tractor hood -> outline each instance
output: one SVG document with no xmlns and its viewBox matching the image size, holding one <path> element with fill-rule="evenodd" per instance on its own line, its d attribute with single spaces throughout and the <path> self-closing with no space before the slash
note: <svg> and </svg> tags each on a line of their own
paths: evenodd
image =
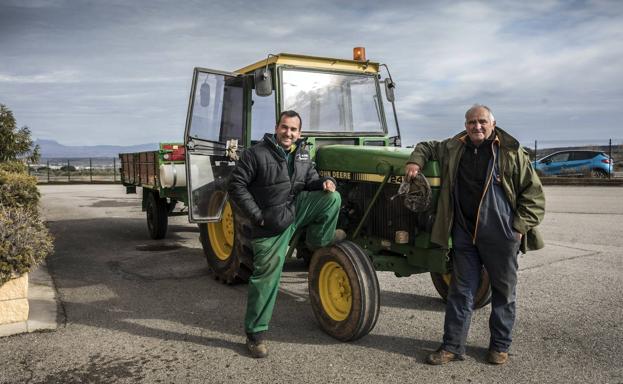
<svg viewBox="0 0 623 384">
<path fill-rule="evenodd" d="M 349 145 L 326 145 L 319 148 L 316 153 L 316 163 L 318 170 L 344 171 L 371 174 L 385 175 L 393 167 L 392 175 L 404 175 L 404 167 L 413 149 L 394 147 L 361 146 Z"/>
</svg>

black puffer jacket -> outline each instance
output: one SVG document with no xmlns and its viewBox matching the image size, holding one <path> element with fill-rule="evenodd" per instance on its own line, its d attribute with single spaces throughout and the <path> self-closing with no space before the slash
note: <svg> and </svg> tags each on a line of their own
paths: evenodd
<svg viewBox="0 0 623 384">
<path fill-rule="evenodd" d="M 297 147 L 294 156 L 294 167 L 292 177 L 290 178 L 286 159 L 271 133 L 267 133 L 261 142 L 244 151 L 231 175 L 229 186 L 229 196 L 233 201 L 253 222 L 252 233 L 252 238 L 267 237 L 278 235 L 294 221 L 296 195 L 303 190 L 321 190 L 324 180 L 336 181 L 329 177 L 320 178 L 315 169 L 309 153 L 305 148 L 305 140 L 301 139 L 296 142 Z"/>
</svg>

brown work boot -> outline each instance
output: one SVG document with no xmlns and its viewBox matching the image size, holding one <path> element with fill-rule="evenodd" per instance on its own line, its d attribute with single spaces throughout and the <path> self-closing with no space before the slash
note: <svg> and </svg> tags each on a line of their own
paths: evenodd
<svg viewBox="0 0 623 384">
<path fill-rule="evenodd" d="M 266 342 L 262 339 L 255 339 L 247 338 L 246 343 L 247 349 L 249 350 L 250 354 L 253 358 L 264 358 L 268 356 L 268 350 Z"/>
<path fill-rule="evenodd" d="M 487 357 L 487 360 L 489 363 L 498 365 L 506 363 L 508 360 L 508 353 L 506 352 L 500 352 L 493 350 L 489 350 Z"/>
<path fill-rule="evenodd" d="M 440 365 L 448 363 L 452 361 L 457 361 L 464 360 L 463 356 L 447 351 L 440 347 L 438 350 L 428 355 L 426 362 L 432 365 Z"/>
</svg>

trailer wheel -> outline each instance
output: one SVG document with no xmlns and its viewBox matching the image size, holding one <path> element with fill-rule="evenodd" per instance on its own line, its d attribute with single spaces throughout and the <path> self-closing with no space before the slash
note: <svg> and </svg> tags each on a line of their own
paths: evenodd
<svg viewBox="0 0 623 384">
<path fill-rule="evenodd" d="M 377 276 L 372 264 L 364 251 L 357 245 L 349 241 L 343 241 L 333 246 L 319 249 L 313 254 L 310 264 L 308 278 L 310 299 L 314 314 L 322 330 L 331 336 L 342 341 L 356 340 L 368 334 L 374 327 L 378 318 L 380 305 L 380 291 Z"/>
<path fill-rule="evenodd" d="M 201 244 L 209 266 L 213 272 L 216 279 L 228 284 L 247 282 L 253 270 L 253 255 L 250 234 L 250 222 L 242 216 L 233 204 L 227 201 L 224 208 L 220 222 L 199 224 Z M 223 192 L 216 192 L 209 204 L 220 204 Z"/>
<path fill-rule="evenodd" d="M 153 191 L 147 193 L 145 209 L 146 211 L 147 224 L 150 237 L 155 240 L 164 238 L 166 234 L 168 225 L 168 206 L 166 199 L 160 198 L 158 192 Z"/>
<path fill-rule="evenodd" d="M 477 309 L 483 307 L 489 303 L 491 299 L 491 289 L 489 275 L 483 265 L 481 272 L 481 280 L 478 289 L 474 298 L 474 308 Z M 444 274 L 432 272 L 430 274 L 434 286 L 444 302 L 447 302 L 448 291 L 452 276 L 451 272 Z"/>
</svg>

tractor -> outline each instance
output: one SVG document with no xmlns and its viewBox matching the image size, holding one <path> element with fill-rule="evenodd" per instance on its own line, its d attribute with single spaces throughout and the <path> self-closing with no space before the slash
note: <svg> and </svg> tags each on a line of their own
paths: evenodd
<svg viewBox="0 0 623 384">
<path fill-rule="evenodd" d="M 430 243 L 430 233 L 441 183 L 439 164 L 431 161 L 422 172 L 429 184 L 432 203 L 426 211 L 415 213 L 405 208 L 401 198 L 394 198 L 403 180 L 404 166 L 412 150 L 401 147 L 401 139 L 394 101 L 395 84 L 386 65 L 366 60 L 364 48 L 354 48 L 353 60 L 282 53 L 273 55 L 233 72 L 194 68 L 184 138 L 189 221 L 199 225 L 201 243 L 208 263 L 216 278 L 228 284 L 247 281 L 253 270 L 253 256 L 250 241 L 250 222 L 228 198 L 228 180 L 240 152 L 256 143 L 267 132 L 273 132 L 280 111 L 295 110 L 302 116 L 302 132 L 319 173 L 336 178 L 342 199 L 338 229 L 346 239 L 312 253 L 304 247 L 303 233 L 296 233 L 291 242 L 288 256 L 303 257 L 309 264 L 308 276 L 310 300 L 314 314 L 323 331 L 341 341 L 355 340 L 369 333 L 375 327 L 380 307 L 380 291 L 376 271 L 392 271 L 398 278 L 420 273 L 430 273 L 434 286 L 445 301 L 451 277 L 451 238 L 445 247 Z M 490 301 L 489 277 L 484 270 L 474 306 L 481 307 Z"/>
</svg>

